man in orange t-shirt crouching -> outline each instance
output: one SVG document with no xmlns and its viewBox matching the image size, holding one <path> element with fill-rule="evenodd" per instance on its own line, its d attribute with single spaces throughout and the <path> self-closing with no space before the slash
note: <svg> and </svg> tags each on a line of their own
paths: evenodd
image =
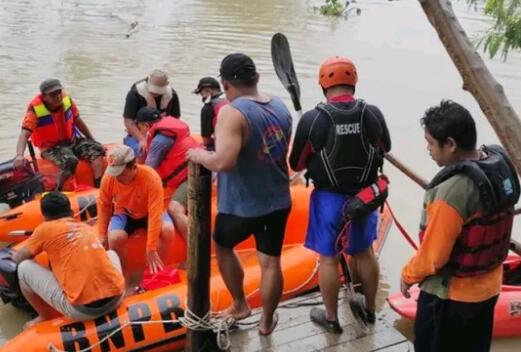
<svg viewBox="0 0 521 352">
<path fill-rule="evenodd" d="M 109 164 L 102 179 L 98 201 L 98 231 L 101 238 L 106 239 L 108 231 L 108 242 L 109 248 L 115 250 L 120 256 L 124 275 L 127 280 L 127 295 L 134 293 L 143 276 L 143 270 L 129 272 L 128 261 L 129 254 L 125 252 L 125 243 L 129 236 L 138 228 L 147 228 L 146 257 L 150 272 L 155 273 L 163 269 L 163 263 L 159 253 L 160 248 L 163 258 L 175 230 L 171 219 L 164 209 L 164 196 L 161 178 L 155 170 L 145 165 L 137 165 L 133 150 L 125 145 L 119 145 L 112 149 L 108 154 Z"/>
<path fill-rule="evenodd" d="M 94 231 L 85 224 L 73 221 L 70 201 L 62 192 L 52 192 L 41 199 L 41 210 L 46 222 L 39 225 L 23 247 L 13 253 L 12 259 L 19 264 L 18 271 L 21 292 L 39 315 L 25 326 L 27 326 L 56 317 L 56 311 L 72 319 L 79 320 L 90 320 L 115 310 L 123 299 L 124 281 L 118 256 L 114 251 L 106 252 Z M 51 271 L 30 259 L 44 251 L 48 253 Z"/>
</svg>

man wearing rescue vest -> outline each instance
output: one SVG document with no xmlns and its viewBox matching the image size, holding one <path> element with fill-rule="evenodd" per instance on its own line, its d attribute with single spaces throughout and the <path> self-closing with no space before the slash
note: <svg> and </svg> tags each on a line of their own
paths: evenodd
<svg viewBox="0 0 521 352">
<path fill-rule="evenodd" d="M 201 126 L 201 137 L 202 135 L 204 145 L 209 149 L 213 149 L 215 144 L 214 137 L 216 123 L 218 114 L 221 108 L 228 103 L 221 89 L 219 82 L 214 77 L 204 77 L 200 79 L 197 87 L 192 93 L 201 95 L 204 105 L 200 112 Z"/>
<path fill-rule="evenodd" d="M 291 205 L 288 168 L 286 159 L 291 132 L 292 118 L 282 100 L 259 93 L 257 86 L 259 78 L 254 61 L 245 54 L 237 53 L 228 55 L 222 60 L 220 70 L 221 80 L 226 96 L 230 103 L 221 109 L 216 127 L 215 152 L 202 149 L 191 149 L 188 154 L 190 160 L 218 173 L 218 212 L 213 236 L 220 272 L 233 298 L 233 305 L 222 314 L 232 316 L 236 319 L 243 319 L 252 314 L 243 290 L 244 272 L 234 250 L 236 245 L 254 235 L 261 272 L 260 292 L 263 309 L 259 324 L 259 334 L 270 335 L 277 325 L 278 317 L 275 312 L 282 293 L 283 281 L 280 259 L 286 224 Z"/>
<path fill-rule="evenodd" d="M 163 189 L 161 179 L 155 170 L 145 165 L 138 165 L 132 149 L 124 145 L 118 145 L 111 150 L 108 155 L 109 165 L 102 179 L 97 205 L 98 211 L 98 232 L 104 243 L 108 239 L 108 247 L 116 251 L 121 258 L 121 262 L 127 285 L 126 294 L 130 295 L 136 292 L 143 275 L 144 268 L 131 272 L 128 266 L 128 259 L 132 254 L 127 252 L 126 241 L 139 228 L 147 229 L 146 256 L 147 263 L 151 272 L 155 273 L 163 269 L 163 262 L 161 258 L 167 254 L 169 244 L 173 234 L 173 225 L 169 216 L 164 212 Z"/>
<path fill-rule="evenodd" d="M 134 83 L 127 94 L 123 114 L 124 120 L 124 124 L 128 134 L 124 139 L 124 143 L 132 148 L 136 156 L 141 157 L 145 153 L 147 143 L 146 136 L 136 127 L 136 117 L 139 110 L 143 107 L 147 106 L 155 108 L 159 110 L 163 116 L 180 117 L 180 105 L 178 96 L 176 92 L 169 83 L 168 76 L 164 71 L 156 69 L 150 73 L 148 77 L 140 80 Z"/>
<path fill-rule="evenodd" d="M 56 184 L 56 189 L 60 190 L 65 180 L 70 176 L 74 174 L 79 158 L 89 160 L 92 166 L 95 186 L 98 187 L 103 173 L 103 157 L 105 153 L 104 147 L 93 139 L 92 135 L 84 121 L 80 118 L 78 109 L 74 101 L 65 93 L 59 79 L 47 79 L 40 84 L 40 94 L 33 98 L 29 104 L 26 114 L 22 123 L 22 130 L 17 143 L 14 166 L 18 169 L 23 167 L 24 161 L 24 153 L 29 137 L 32 143 L 40 149 L 42 157 L 55 163 L 59 169 Z"/>
<path fill-rule="evenodd" d="M 519 182 L 515 171 L 504 150 L 496 145 L 476 149 L 476 128 L 473 118 L 465 108 L 453 101 L 442 101 L 440 105 L 428 109 L 421 120 L 429 152 L 433 160 L 443 168 L 429 184 L 425 195 L 420 226 L 420 248 L 402 270 L 401 291 L 405 297 L 410 297 L 409 289 L 412 284 L 419 284 L 420 288 L 415 325 L 415 351 L 420 352 L 484 352 L 490 350 L 493 326 L 494 309 L 502 283 L 502 264 L 509 250 L 513 216 L 513 207 L 519 199 Z"/>
<path fill-rule="evenodd" d="M 310 313 L 311 319 L 331 333 L 341 333 L 342 329 L 338 321 L 337 306 L 340 281 L 338 269 L 340 252 L 345 251 L 351 255 L 350 265 L 356 278 L 361 282 L 366 305 L 368 323 L 374 323 L 375 300 L 378 286 L 379 274 L 379 267 L 372 248 L 372 244 L 376 236 L 378 215 L 376 211 L 360 219 L 352 220 L 349 230 L 347 248 L 337 249 L 337 244 L 344 229 L 344 221 L 343 213 L 344 205 L 362 189 L 376 181 L 378 170 L 383 164 L 383 153 L 390 150 L 391 144 L 388 130 L 383 115 L 377 107 L 354 97 L 358 77 L 356 68 L 352 61 L 346 58 L 335 56 L 327 59 L 320 67 L 318 81 L 327 100 L 303 115 L 298 125 L 290 157 L 290 165 L 296 171 L 307 169 L 306 177 L 312 180 L 315 188 L 311 195 L 308 227 L 305 246 L 320 254 L 319 284 L 326 310 L 319 308 L 313 308 Z"/>
<path fill-rule="evenodd" d="M 36 227 L 35 231 L 23 245 L 12 254 L 13 261 L 19 263 L 17 271 L 21 290 L 24 296 L 38 314 L 36 318 L 27 323 L 26 327 L 56 317 L 56 311 L 71 319 L 78 320 L 87 320 L 94 319 L 115 310 L 123 300 L 124 284 L 119 258 L 114 251 L 105 251 L 95 231 L 90 227 L 74 220 L 69 199 L 61 192 L 50 192 L 41 199 L 41 209 L 45 222 Z M 50 270 L 30 259 L 43 252 L 48 255 Z"/>
<path fill-rule="evenodd" d="M 188 171 L 188 164 L 186 153 L 190 148 L 194 148 L 199 145 L 190 135 L 189 126 L 184 122 L 178 119 L 168 116 L 162 117 L 158 109 L 148 107 L 143 107 L 139 111 L 136 117 L 137 126 L 142 133 L 147 136 L 147 153 L 145 164 L 155 169 L 159 174 L 163 182 L 163 186 L 168 187 L 174 190 L 173 196 L 168 208 L 168 213 L 172 217 L 176 229 L 183 238 L 187 241 L 188 225 L 188 218 L 186 214 L 187 205 Z"/>
</svg>

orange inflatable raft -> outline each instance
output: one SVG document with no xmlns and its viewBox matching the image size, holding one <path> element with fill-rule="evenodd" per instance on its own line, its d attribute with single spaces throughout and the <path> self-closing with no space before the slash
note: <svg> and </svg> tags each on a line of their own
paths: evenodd
<svg viewBox="0 0 521 352">
<path fill-rule="evenodd" d="M 517 256 L 509 256 L 503 265 L 504 274 L 503 283 L 494 312 L 493 336 L 498 337 L 521 336 L 521 257 Z M 416 318 L 417 304 L 417 300 L 420 291 L 418 287 L 414 287 L 410 290 L 411 298 L 407 299 L 400 293 L 391 294 L 387 299 L 392 309 L 405 318 L 412 320 Z"/>
<path fill-rule="evenodd" d="M 25 203 L 0 215 L 0 242 L 5 242 L 10 243 L 22 241 L 44 220 L 40 210 L 40 203 L 41 195 L 37 195 L 34 200 Z M 74 213 L 75 218 L 81 221 L 88 221 L 96 218 L 97 214 L 96 202 L 98 189 L 86 187 L 85 189 L 74 192 L 65 192 L 70 200 L 72 209 Z"/>
<path fill-rule="evenodd" d="M 169 276 L 170 283 L 164 287 L 154 289 L 155 281 L 146 283 L 150 291 L 127 298 L 116 311 L 94 320 L 82 322 L 73 321 L 63 317 L 40 323 L 22 332 L 1 348 L 0 352 L 31 351 L 166 351 L 181 349 L 184 345 L 186 330 L 177 320 L 185 314 L 185 302 L 187 291 L 187 278 L 185 272 L 171 269 L 165 274 Z M 317 275 L 318 255 L 302 246 L 305 233 L 310 189 L 300 185 L 292 187 L 293 208 L 288 222 L 282 255 L 282 269 L 284 276 L 284 288 L 283 299 L 287 299 L 317 287 Z M 261 306 L 259 291 L 260 275 L 253 238 L 238 246 L 237 251 L 245 271 L 244 289 L 251 307 Z M 219 274 L 215 258 L 211 258 L 211 302 L 212 310 L 217 311 L 225 309 L 233 302 Z M 131 238 L 129 252 L 143 254 L 133 256 L 133 265 L 143 265 L 145 235 L 142 231 Z M 377 241 L 373 244 L 377 253 L 381 250 L 392 221 L 387 209 L 381 214 Z M 186 260 L 186 247 L 178 235 L 172 243 L 171 257 L 166 260 L 170 265 Z M 44 262 L 46 258 L 39 258 L 39 262 Z M 172 277 L 178 282 L 172 283 Z"/>
</svg>

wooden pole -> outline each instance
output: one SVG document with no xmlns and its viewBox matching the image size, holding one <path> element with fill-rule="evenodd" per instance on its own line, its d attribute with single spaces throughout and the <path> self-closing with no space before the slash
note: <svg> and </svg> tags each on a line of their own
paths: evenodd
<svg viewBox="0 0 521 352">
<path fill-rule="evenodd" d="M 394 157 L 395 156 L 390 153 L 386 153 L 384 156 L 387 161 L 388 161 L 399 170 L 424 189 L 426 189 L 428 182 L 422 177 L 415 173 L 415 172 L 400 161 Z"/>
<path fill-rule="evenodd" d="M 422 7 L 429 21 L 437 32 L 440 39 L 463 79 L 463 88 L 472 94 L 495 131 L 501 142 L 508 152 L 517 172 L 521 175 L 521 121 L 509 102 L 501 85 L 497 82 L 468 38 L 453 11 L 449 0 L 419 0 Z"/>
<path fill-rule="evenodd" d="M 210 262 L 211 240 L 211 173 L 200 165 L 190 162 L 189 166 L 188 187 L 188 206 L 189 224 L 188 247 L 188 281 L 187 306 L 197 317 L 203 317 L 210 311 Z M 215 334 L 211 331 L 196 331 L 188 329 L 185 351 L 192 352 L 215 350 Z"/>
</svg>

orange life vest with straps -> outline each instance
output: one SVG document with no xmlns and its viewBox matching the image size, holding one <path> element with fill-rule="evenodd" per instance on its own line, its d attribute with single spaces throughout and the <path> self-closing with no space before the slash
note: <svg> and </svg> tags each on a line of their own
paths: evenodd
<svg viewBox="0 0 521 352">
<path fill-rule="evenodd" d="M 72 107 L 72 101 L 70 97 L 66 95 L 63 96 L 62 103 L 62 108 L 55 112 L 51 112 L 45 105 L 41 94 L 40 94 L 33 98 L 30 104 L 37 118 L 37 128 L 32 132 L 31 139 L 33 144 L 40 148 L 50 148 L 62 142 L 67 142 L 72 140 L 74 131 L 74 121 Z"/>
<path fill-rule="evenodd" d="M 163 181 L 163 185 L 169 187 L 176 188 L 187 179 L 188 173 L 186 153 L 189 149 L 197 147 L 199 144 L 190 135 L 190 131 L 188 126 L 185 122 L 170 116 L 166 116 L 154 124 L 149 130 L 147 134 L 147 148 L 150 148 L 154 136 L 158 133 L 175 138 L 174 144 L 156 170 Z"/>
</svg>

